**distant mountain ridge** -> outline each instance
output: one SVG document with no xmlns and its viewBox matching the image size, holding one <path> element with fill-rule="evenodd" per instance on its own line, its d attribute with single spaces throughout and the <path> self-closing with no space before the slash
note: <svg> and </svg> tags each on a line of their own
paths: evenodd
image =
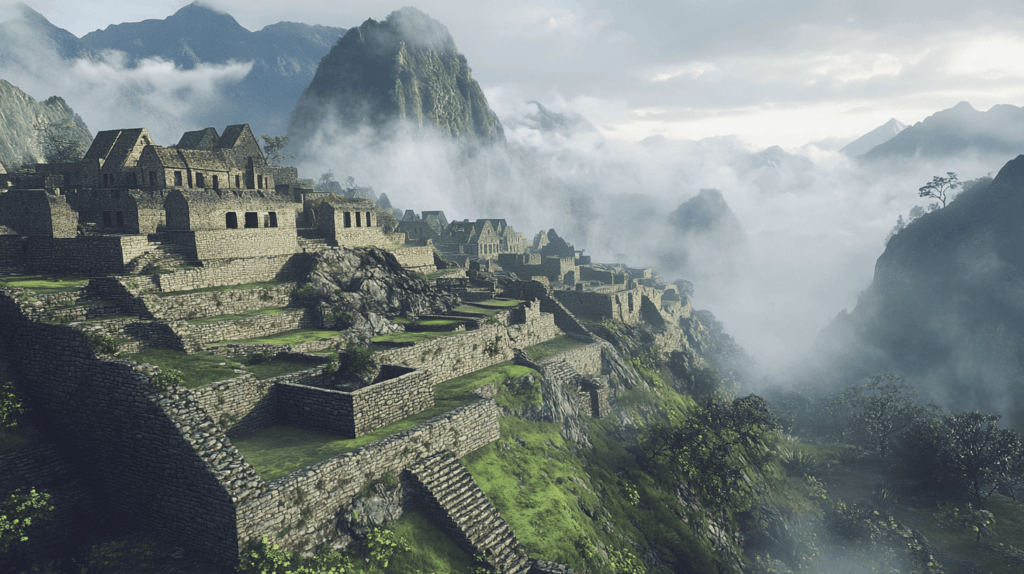
<svg viewBox="0 0 1024 574">
<path fill-rule="evenodd" d="M 313 78 L 319 61 L 346 30 L 342 28 L 286 22 L 269 25 L 254 33 L 243 27 L 231 16 L 195 2 L 180 9 L 166 19 L 116 24 L 88 33 L 80 39 L 48 22 L 42 15 L 23 4 L 19 5 L 21 17 L 0 24 L 0 57 L 27 69 L 38 55 L 36 48 L 26 53 L 19 48 L 26 39 L 55 50 L 60 59 L 71 60 L 80 57 L 96 58 L 107 49 L 125 52 L 129 68 L 148 58 L 161 58 L 187 70 L 202 64 L 224 64 L 230 62 L 252 62 L 252 69 L 241 81 L 225 87 L 221 103 L 204 110 L 194 120 L 198 127 L 249 123 L 255 133 L 284 134 L 289 116 L 303 90 Z"/>
<path fill-rule="evenodd" d="M 53 96 L 42 102 L 37 101 L 23 91 L 0 78 L 0 116 L 3 120 L 0 124 L 0 163 L 9 168 L 18 165 L 35 163 L 44 161 L 43 151 L 40 147 L 36 125 L 40 123 L 61 126 L 71 126 L 70 133 L 83 143 L 83 152 L 93 138 L 85 123 L 67 104 L 61 97 Z"/>
<path fill-rule="evenodd" d="M 313 80 L 303 92 L 290 121 L 289 135 L 300 141 L 312 136 L 330 117 L 346 130 L 368 125 L 379 130 L 402 118 L 416 126 L 433 126 L 446 135 L 456 139 L 473 136 L 484 142 L 505 142 L 505 137 L 501 122 L 490 108 L 479 84 L 473 79 L 465 56 L 458 52 L 453 38 L 444 25 L 415 8 L 407 7 L 391 13 L 382 23 L 369 19 L 357 28 L 349 30 L 320 62 Z"/>
<path fill-rule="evenodd" d="M 893 118 L 887 122 L 853 141 L 841 148 L 839 152 L 850 157 L 859 156 L 888 141 L 907 128 L 906 125 Z"/>
<path fill-rule="evenodd" d="M 978 111 L 967 102 L 961 102 L 952 108 L 937 112 L 924 120 L 904 129 L 887 141 L 872 148 L 858 157 L 863 160 L 872 161 L 899 159 L 912 159 L 916 157 L 933 159 L 946 158 L 973 152 L 981 155 L 1004 156 L 1004 161 L 1024 152 L 1024 109 L 1013 105 L 1004 104 L 996 105 L 985 112 Z"/>
</svg>

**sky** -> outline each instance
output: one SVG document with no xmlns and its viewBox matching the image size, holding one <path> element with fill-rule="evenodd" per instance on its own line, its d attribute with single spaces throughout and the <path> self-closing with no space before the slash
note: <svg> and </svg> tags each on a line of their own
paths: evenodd
<svg viewBox="0 0 1024 574">
<path fill-rule="evenodd" d="M 910 125 L 965 100 L 981 111 L 997 104 L 1024 105 L 1024 9 L 1010 2 L 886 1 L 733 0 L 672 2 L 421 0 L 414 5 L 447 26 L 502 123 L 509 143 L 527 151 L 532 163 L 517 164 L 514 156 L 480 154 L 479 174 L 488 175 L 488 165 L 504 165 L 510 177 L 483 177 L 485 189 L 467 187 L 465 173 L 450 168 L 451 142 L 400 139 L 384 154 L 361 136 L 327 137 L 318 154 L 297 166 L 302 177 L 313 178 L 329 170 L 385 193 L 399 209 L 444 210 L 450 219 L 505 218 L 529 239 L 550 227 L 598 261 L 656 267 L 663 280 L 689 279 L 696 285 L 695 305 L 712 310 L 728 330 L 763 365 L 778 372 L 803 357 L 822 327 L 844 308 L 852 310 L 871 281 L 875 263 L 897 218 L 923 202 L 916 191 L 936 174 L 955 171 L 964 181 L 997 172 L 1009 158 L 964 157 L 941 163 L 916 162 L 890 172 L 866 170 L 835 150 L 893 118 Z M 244 78 L 251 63 L 205 64 L 183 71 L 159 60 L 128 68 L 113 55 L 99 61 L 55 62 L 41 56 L 34 72 L 37 99 L 61 93 L 94 130 L 121 127 L 119 111 L 108 104 L 126 96 L 121 86 L 138 87 L 133 102 L 149 113 L 144 125 L 163 142 L 174 142 L 189 112 L 219 102 L 219 87 Z M 330 1 L 208 0 L 206 6 L 225 11 L 251 31 L 283 20 L 351 28 L 370 18 L 381 20 L 402 5 L 371 0 Z M 166 18 L 187 3 L 181 0 L 148 2 L 31 0 L 30 6 L 55 24 L 79 36 L 112 23 Z M 665 216 L 705 187 L 719 190 L 743 227 L 747 246 L 735 252 L 722 248 L 718 237 L 686 238 Z M 600 133 L 550 134 L 533 126 L 531 99 L 556 112 L 582 114 Z M 753 153 L 778 144 L 802 157 L 781 166 L 752 165 Z M 17 11 L 0 0 L 0 20 Z"/>
<path fill-rule="evenodd" d="M 882 1 L 761 0 L 616 2 L 607 0 L 562 1 L 554 0 L 419 0 L 415 6 L 447 25 L 485 91 L 512 87 L 535 99 L 583 114 L 608 138 L 632 143 L 656 134 L 679 141 L 734 134 L 758 148 L 779 145 L 790 149 L 816 141 L 821 148 L 836 148 L 893 118 L 910 125 L 965 99 L 982 111 L 998 103 L 1022 104 L 1024 87 L 1024 10 L 1018 2 L 987 0 L 968 2 L 908 0 Z M 400 4 L 370 0 L 292 0 L 208 0 L 206 5 L 226 11 L 250 31 L 284 20 L 349 28 L 371 18 L 381 20 Z M 32 0 L 29 4 L 55 24 L 79 36 L 112 23 L 166 17 L 189 2 L 160 0 L 141 2 L 118 0 Z"/>
</svg>

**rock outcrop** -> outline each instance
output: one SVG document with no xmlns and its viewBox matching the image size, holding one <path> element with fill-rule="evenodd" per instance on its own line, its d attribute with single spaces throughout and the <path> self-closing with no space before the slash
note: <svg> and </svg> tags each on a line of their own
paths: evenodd
<svg viewBox="0 0 1024 574">
<path fill-rule="evenodd" d="M 406 7 L 391 13 L 382 23 L 369 19 L 357 28 L 350 29 L 322 60 L 312 81 L 302 94 L 291 118 L 289 134 L 296 141 L 305 141 L 332 120 L 337 122 L 340 129 L 355 129 L 367 125 L 378 131 L 398 125 L 396 121 L 405 120 L 415 126 L 431 126 L 448 136 L 459 139 L 473 136 L 484 142 L 505 142 L 502 125 L 490 107 L 480 87 L 473 78 L 465 56 L 458 52 L 453 39 L 445 26 L 414 8 Z"/>
<path fill-rule="evenodd" d="M 0 126 L 0 162 L 9 167 L 45 161 L 45 154 L 40 138 L 40 134 L 36 127 L 40 124 L 50 126 L 64 135 L 81 143 L 83 153 L 92 140 L 92 135 L 84 122 L 68 105 L 61 97 L 53 96 L 40 103 L 15 86 L 0 78 L 0 117 L 4 118 Z"/>
</svg>

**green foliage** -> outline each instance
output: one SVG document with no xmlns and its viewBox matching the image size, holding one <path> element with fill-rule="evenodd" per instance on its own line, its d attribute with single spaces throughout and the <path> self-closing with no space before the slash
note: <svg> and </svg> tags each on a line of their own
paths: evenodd
<svg viewBox="0 0 1024 574">
<path fill-rule="evenodd" d="M 92 546 L 82 560 L 80 574 L 132 574 L 150 569 L 156 566 L 159 561 L 165 558 L 164 554 L 155 543 L 122 538 Z"/>
<path fill-rule="evenodd" d="M 641 435 L 640 446 L 648 461 L 659 465 L 673 476 L 680 474 L 697 494 L 705 508 L 719 509 L 723 514 L 740 512 L 748 509 L 757 501 L 757 495 L 749 473 L 766 474 L 774 456 L 767 437 L 778 428 L 763 399 L 752 395 L 729 403 L 718 400 L 706 401 L 676 423 L 655 422 L 648 426 Z"/>
<path fill-rule="evenodd" d="M 500 335 L 496 335 L 493 341 L 487 344 L 484 348 L 484 353 L 491 357 L 497 356 L 500 352 L 500 343 L 501 339 Z"/>
<path fill-rule="evenodd" d="M 815 457 L 807 453 L 800 451 L 796 451 L 782 457 L 782 464 L 791 475 L 800 476 L 809 476 L 813 475 L 817 464 Z"/>
<path fill-rule="evenodd" d="M 100 354 L 112 355 L 117 353 L 120 348 L 120 345 L 123 341 L 112 336 L 95 333 L 86 333 L 84 338 L 95 353 Z"/>
<path fill-rule="evenodd" d="M 37 137 L 44 154 L 45 161 L 50 164 L 59 163 L 72 163 L 82 159 L 85 153 L 85 143 L 75 133 L 77 126 L 73 123 L 56 124 L 41 122 L 34 126 L 37 131 Z"/>
<path fill-rule="evenodd" d="M 362 376 L 370 373 L 375 363 L 375 353 L 373 349 L 368 346 L 359 344 L 354 342 L 349 342 L 346 346 L 345 350 L 346 354 L 346 368 L 348 373 L 357 376 Z"/>
<path fill-rule="evenodd" d="M 866 439 L 879 454 L 882 460 L 886 459 L 893 442 L 907 430 L 922 410 L 915 404 L 916 392 L 900 377 L 889 371 L 862 382 L 860 386 L 852 388 L 843 395 L 851 411 L 850 422 L 852 429 Z"/>
<path fill-rule="evenodd" d="M 151 378 L 151 382 L 155 389 L 162 391 L 166 390 L 173 385 L 185 386 L 186 381 L 182 372 L 174 369 L 168 369 Z"/>
<path fill-rule="evenodd" d="M 1001 414 L 983 414 L 977 411 L 947 415 L 943 422 L 949 441 L 949 468 L 961 478 L 981 509 L 988 498 L 1017 465 L 1012 464 L 1014 460 L 1024 456 L 1024 444 L 1015 432 L 998 426 Z"/>
<path fill-rule="evenodd" d="M 365 551 L 371 561 L 383 568 L 387 568 L 389 563 L 395 554 L 408 551 L 410 549 L 406 540 L 402 537 L 395 534 L 390 530 L 385 528 L 375 527 L 368 532 L 365 542 Z"/>
<path fill-rule="evenodd" d="M 24 411 L 22 404 L 17 396 L 12 381 L 0 381 L 0 431 L 5 431 L 13 429 L 17 426 L 17 416 Z"/>
<path fill-rule="evenodd" d="M 901 525 L 891 516 L 886 516 L 864 505 L 856 503 L 848 506 L 839 501 L 826 511 L 824 518 L 828 531 L 844 542 L 843 548 L 848 560 L 869 571 L 892 573 L 939 574 L 943 572 L 942 567 L 914 536 L 910 529 Z"/>
<path fill-rule="evenodd" d="M 273 353 L 266 351 L 261 351 L 250 354 L 248 358 L 250 364 L 264 364 L 273 361 L 276 355 Z"/>
<path fill-rule="evenodd" d="M 242 554 L 240 562 L 236 568 L 237 572 L 245 574 L 343 574 L 359 572 L 352 566 L 351 559 L 336 553 L 331 553 L 304 561 L 297 553 L 288 554 L 279 545 L 270 543 L 266 536 L 259 542 L 250 543 Z"/>
<path fill-rule="evenodd" d="M 49 504 L 50 494 L 37 491 L 34 487 L 27 490 L 17 489 L 8 493 L 5 498 L 0 499 L 0 553 L 6 552 L 14 544 L 28 541 L 27 530 L 35 520 L 45 520 L 50 518 L 53 507 Z"/>
<path fill-rule="evenodd" d="M 282 160 L 296 159 L 295 154 L 284 154 L 280 151 L 288 144 L 289 137 L 284 135 L 280 136 L 272 136 L 264 134 L 260 136 L 264 143 L 263 148 L 268 163 L 273 166 L 279 166 Z"/>
<path fill-rule="evenodd" d="M 296 300 L 303 304 L 309 304 L 314 303 L 319 299 L 319 295 L 312 284 L 307 284 L 294 291 L 293 295 Z"/>
</svg>

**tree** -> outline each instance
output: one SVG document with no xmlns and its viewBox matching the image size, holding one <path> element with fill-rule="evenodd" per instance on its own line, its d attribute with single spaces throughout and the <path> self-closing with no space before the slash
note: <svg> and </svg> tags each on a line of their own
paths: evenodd
<svg viewBox="0 0 1024 574">
<path fill-rule="evenodd" d="M 0 553 L 4 553 L 14 544 L 27 541 L 28 537 L 25 533 L 35 519 L 48 519 L 53 508 L 49 503 L 51 496 L 47 493 L 41 493 L 32 488 L 27 490 L 19 489 L 10 492 L 4 499 L 0 500 Z"/>
<path fill-rule="evenodd" d="M 264 142 L 264 152 L 266 153 L 268 164 L 275 166 L 279 166 L 282 160 L 296 159 L 295 154 L 284 154 L 280 151 L 288 144 L 289 136 L 278 136 L 274 137 L 264 133 L 261 138 Z"/>
<path fill-rule="evenodd" d="M 985 502 L 998 486 L 1013 470 L 1013 458 L 1020 455 L 1022 450 L 1020 438 L 1012 430 L 1000 428 L 997 424 L 1002 415 L 997 414 L 984 414 L 977 411 L 947 414 L 943 425 L 947 433 L 951 450 L 949 458 L 950 467 L 963 481 L 970 493 L 977 500 L 979 507 L 983 509 Z"/>
<path fill-rule="evenodd" d="M 319 179 L 319 187 L 320 191 L 328 191 L 328 187 L 331 182 L 335 181 L 335 177 L 333 171 L 329 170 L 323 173 L 322 173 Z"/>
<path fill-rule="evenodd" d="M 657 463 L 669 470 L 671 476 L 682 475 L 688 486 L 699 496 L 706 509 L 718 508 L 723 512 L 747 510 L 756 500 L 751 471 L 764 475 L 773 458 L 772 450 L 766 447 L 765 434 L 777 430 L 777 425 L 764 400 L 753 395 L 728 402 L 711 398 L 691 411 L 686 418 L 676 423 L 655 422 L 647 426 L 640 440 L 641 449 L 649 463 Z"/>
<path fill-rule="evenodd" d="M 902 378 L 890 372 L 886 372 L 864 381 L 859 387 L 852 388 L 844 394 L 852 410 L 851 421 L 853 429 L 861 432 L 872 444 L 879 453 L 880 457 L 885 460 L 892 444 L 913 422 L 921 410 L 915 403 L 916 391 L 904 382 Z"/>
<path fill-rule="evenodd" d="M 947 172 L 947 177 L 934 176 L 932 181 L 919 189 L 919 196 L 937 199 L 941 202 L 943 208 L 947 202 L 947 193 L 951 192 L 960 186 L 956 173 L 952 172 Z"/>
<path fill-rule="evenodd" d="M 12 382 L 7 381 L 0 381 L 0 432 L 11 430 L 17 426 L 17 415 L 23 412 L 23 408 L 17 396 L 14 391 Z"/>
<path fill-rule="evenodd" d="M 43 151 L 45 162 L 50 163 L 73 163 L 83 158 L 85 150 L 85 146 L 83 142 L 75 137 L 73 130 L 75 126 L 71 124 L 52 124 L 39 122 L 35 126 L 40 145 Z"/>
</svg>

